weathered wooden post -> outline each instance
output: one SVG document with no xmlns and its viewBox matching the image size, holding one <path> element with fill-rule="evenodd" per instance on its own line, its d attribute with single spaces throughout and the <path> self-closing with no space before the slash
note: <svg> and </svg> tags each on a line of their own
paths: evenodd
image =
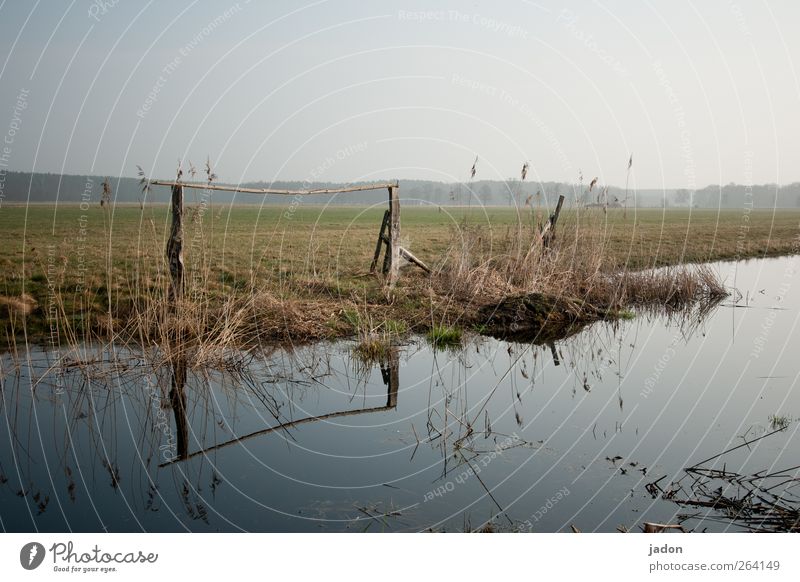
<svg viewBox="0 0 800 582">
<path fill-rule="evenodd" d="M 394 286 L 399 277 L 400 259 L 400 214 L 399 191 L 399 183 L 393 185 L 388 187 L 389 195 L 389 207 L 390 217 L 389 234 L 390 244 L 389 248 L 390 254 L 390 260 L 388 278 L 388 284 L 390 288 Z"/>
<path fill-rule="evenodd" d="M 183 186 L 179 184 L 172 185 L 171 209 L 172 221 L 170 235 L 167 245 L 166 253 L 169 265 L 171 280 L 169 292 L 169 300 L 173 303 L 183 296 L 183 278 L 184 266 L 182 250 L 183 236 L 182 222 L 183 214 Z"/>
</svg>

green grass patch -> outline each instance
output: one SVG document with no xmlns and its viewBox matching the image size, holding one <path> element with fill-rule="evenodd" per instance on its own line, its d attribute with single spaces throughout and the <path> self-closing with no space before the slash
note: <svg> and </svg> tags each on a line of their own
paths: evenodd
<svg viewBox="0 0 800 582">
<path fill-rule="evenodd" d="M 461 329 L 436 324 L 428 332 L 426 336 L 428 341 L 433 347 L 438 349 L 457 348 L 461 347 L 463 335 Z"/>
<path fill-rule="evenodd" d="M 354 309 L 343 309 L 342 315 L 346 323 L 352 327 L 354 331 L 358 331 L 361 326 L 361 317 L 359 313 Z"/>
<path fill-rule="evenodd" d="M 635 319 L 635 313 L 628 309 L 622 309 L 617 311 L 616 315 L 619 319 L 624 320 L 631 320 Z"/>
<path fill-rule="evenodd" d="M 365 364 L 370 364 L 382 362 L 387 360 L 392 349 L 392 342 L 390 337 L 386 335 L 375 334 L 371 334 L 363 337 L 353 349 L 353 355 L 360 361 Z"/>
<path fill-rule="evenodd" d="M 401 336 L 407 334 L 409 330 L 408 324 L 405 321 L 390 319 L 383 322 L 382 326 L 381 326 L 385 333 L 392 336 Z"/>
</svg>

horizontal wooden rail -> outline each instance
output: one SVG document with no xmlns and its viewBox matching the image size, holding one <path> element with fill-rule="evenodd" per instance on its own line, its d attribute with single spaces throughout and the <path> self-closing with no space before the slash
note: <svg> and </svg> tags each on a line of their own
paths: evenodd
<svg viewBox="0 0 800 582">
<path fill-rule="evenodd" d="M 330 188 L 299 190 L 278 189 L 268 188 L 249 188 L 237 186 L 230 186 L 197 182 L 179 182 L 173 181 L 151 180 L 149 185 L 167 186 L 171 187 L 180 186 L 184 188 L 188 188 L 257 194 L 302 195 L 331 194 L 385 189 L 399 187 L 398 182 L 375 183 L 343 187 L 341 188 Z"/>
</svg>

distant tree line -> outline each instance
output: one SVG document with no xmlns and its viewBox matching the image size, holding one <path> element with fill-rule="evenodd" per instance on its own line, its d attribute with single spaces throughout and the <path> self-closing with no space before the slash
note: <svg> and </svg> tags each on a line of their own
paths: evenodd
<svg viewBox="0 0 800 582">
<path fill-rule="evenodd" d="M 504 181 L 479 180 L 462 183 L 452 183 L 400 179 L 400 194 L 406 205 L 464 206 L 552 206 L 562 193 L 569 204 L 608 204 L 612 206 L 624 203 L 626 195 L 624 188 L 584 184 L 556 182 L 534 183 L 511 179 Z M 724 186 L 709 186 L 693 192 L 685 189 L 643 189 L 627 191 L 628 206 L 652 207 L 743 208 L 800 208 L 800 182 L 781 186 L 770 184 L 748 186 L 730 183 Z M 100 205 L 105 177 L 4 171 L 0 203 L 77 203 Z M 137 178 L 121 177 L 108 177 L 112 202 L 130 204 L 167 203 L 170 191 L 165 187 L 153 187 L 145 196 Z M 304 199 L 304 203 L 365 205 L 384 202 L 379 192 L 355 192 Z M 287 197 L 275 195 L 265 197 L 230 193 L 215 191 L 212 196 L 212 203 L 286 204 Z M 337 187 L 338 183 L 312 183 L 296 181 L 245 182 L 241 186 L 295 189 Z M 186 201 L 190 205 L 196 195 L 199 200 L 202 191 L 187 190 Z"/>
</svg>

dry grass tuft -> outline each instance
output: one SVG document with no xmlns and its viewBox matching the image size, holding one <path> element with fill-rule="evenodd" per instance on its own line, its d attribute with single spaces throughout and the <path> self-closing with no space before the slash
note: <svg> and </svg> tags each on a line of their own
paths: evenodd
<svg viewBox="0 0 800 582">
<path fill-rule="evenodd" d="M 715 300 L 727 294 L 717 275 L 707 266 L 681 266 L 633 271 L 618 268 L 617 257 L 605 252 L 608 234 L 602 210 L 585 209 L 575 213 L 572 220 L 558 226 L 559 236 L 548 246 L 543 245 L 537 228 L 521 223 L 517 228 L 509 229 L 498 240 L 493 240 L 491 232 L 474 226 L 460 225 L 453 243 L 433 274 L 434 287 L 449 294 L 454 300 L 476 306 L 482 318 L 489 317 L 506 327 L 525 319 L 539 323 L 572 323 L 625 313 L 624 308 L 633 306 L 673 309 L 681 308 L 698 301 Z"/>
<path fill-rule="evenodd" d="M 12 297 L 0 296 L 0 307 L 7 311 L 7 315 L 9 318 L 22 316 L 25 317 L 31 314 L 38 305 L 37 301 L 34 298 L 27 294 L 23 294 L 18 297 Z"/>
<path fill-rule="evenodd" d="M 727 293 L 717 274 L 704 264 L 696 266 L 680 266 L 637 272 L 626 272 L 619 275 L 617 285 L 620 295 L 616 300 L 619 304 L 649 306 L 659 305 L 671 308 L 680 308 L 697 301 L 713 300 L 726 296 Z"/>
</svg>

